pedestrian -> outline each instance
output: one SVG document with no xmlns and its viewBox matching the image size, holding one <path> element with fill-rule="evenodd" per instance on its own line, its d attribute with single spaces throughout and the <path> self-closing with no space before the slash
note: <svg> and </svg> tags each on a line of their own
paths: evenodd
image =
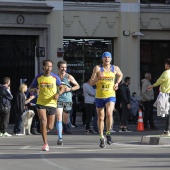
<svg viewBox="0 0 170 170">
<path fill-rule="evenodd" d="M 13 98 L 13 97 L 10 90 L 10 79 L 9 77 L 5 77 L 3 80 L 3 84 L 1 85 L 0 86 L 0 137 L 8 137 L 13 136 L 7 132 L 7 130 L 9 122 L 10 112 L 11 106 L 11 102 Z"/>
<path fill-rule="evenodd" d="M 107 144 L 111 145 L 113 143 L 111 139 L 110 132 L 110 130 L 112 126 L 113 117 L 112 116 L 116 100 L 115 92 L 118 88 L 118 86 L 122 79 L 123 75 L 119 67 L 111 64 L 112 58 L 112 56 L 110 52 L 104 52 L 102 55 L 102 64 L 94 67 L 90 82 L 90 86 L 91 84 L 92 86 L 96 84 L 96 89 L 95 102 L 97 110 L 98 118 L 98 124 L 100 136 L 100 145 L 98 145 L 102 148 L 105 148 L 106 146 L 105 142 L 105 138 L 103 134 L 104 126 L 104 118 L 105 114 L 104 110 L 106 106 L 106 132 Z M 116 82 L 115 84 L 115 79 L 117 76 Z"/>
<path fill-rule="evenodd" d="M 30 92 L 29 89 L 27 93 L 27 98 L 31 96 L 34 96 L 34 98 L 31 102 L 27 104 L 29 110 L 33 110 L 35 114 L 35 116 L 33 118 L 31 126 L 31 134 L 36 135 L 40 134 L 40 123 L 39 119 L 36 105 L 38 96 L 38 94 L 34 91 Z"/>
<path fill-rule="evenodd" d="M 161 102 L 166 102 L 165 106 L 166 105 L 169 105 L 169 111 L 167 115 L 165 116 L 167 117 L 166 120 L 166 125 L 163 135 L 167 135 L 168 136 L 170 135 L 170 62 L 170 58 L 169 58 L 165 60 L 165 70 L 153 85 L 148 86 L 148 90 L 153 90 L 151 89 L 157 86 L 160 86 L 160 92 L 165 96 L 169 96 L 169 97 L 166 98 L 169 98 L 168 100 L 164 101 Z M 161 109 L 163 109 L 162 107 Z"/>
<path fill-rule="evenodd" d="M 74 127 L 78 127 L 78 125 L 76 123 L 77 109 L 77 102 L 78 98 L 76 92 L 77 91 L 73 92 L 72 93 L 72 113 L 70 114 L 70 118 L 71 126 Z"/>
<path fill-rule="evenodd" d="M 14 109 L 15 111 L 15 120 L 13 134 L 16 135 L 23 135 L 22 130 L 22 116 L 25 110 L 25 105 L 29 103 L 33 98 L 34 100 L 34 96 L 30 96 L 27 100 L 26 97 L 25 93 L 27 92 L 27 85 L 25 83 L 21 83 L 23 84 L 20 84 L 19 89 L 19 91 L 16 96 Z"/>
<path fill-rule="evenodd" d="M 121 91 L 122 81 L 119 83 L 118 90 L 116 90 L 116 99 L 115 108 L 119 115 L 120 121 L 121 119 L 122 112 L 121 99 Z"/>
<path fill-rule="evenodd" d="M 85 133 L 88 134 L 92 134 L 99 131 L 98 130 L 98 129 L 91 130 L 90 125 L 91 125 L 93 114 L 94 116 L 95 119 L 95 111 L 96 113 L 95 100 L 95 90 L 90 84 L 90 79 L 89 77 L 83 85 L 83 89 L 84 99 L 85 105 L 86 121 L 86 128 Z M 93 120 L 95 121 L 96 119 Z M 93 123 L 95 124 L 95 122 Z"/>
<path fill-rule="evenodd" d="M 129 86 L 130 84 L 130 77 L 125 77 L 124 80 L 124 82 L 121 87 L 121 100 L 122 112 L 120 126 L 119 132 L 130 132 L 129 128 L 127 126 L 128 118 L 130 111 L 130 105 L 131 99 Z"/>
<path fill-rule="evenodd" d="M 40 124 L 41 132 L 44 144 L 42 147 L 42 151 L 49 151 L 49 147 L 47 139 L 47 132 L 48 132 L 53 129 L 54 125 L 56 110 L 57 101 L 59 97 L 65 90 L 64 86 L 61 85 L 61 81 L 59 77 L 55 74 L 50 71 L 52 71 L 53 63 L 52 61 L 47 59 L 43 61 L 43 73 L 41 73 L 36 76 L 31 84 L 30 89 L 30 91 L 34 91 L 37 93 L 39 93 L 36 104 L 39 117 L 40 121 Z"/>
<path fill-rule="evenodd" d="M 142 90 L 141 97 L 142 103 L 144 107 L 144 129 L 147 130 L 152 129 L 156 129 L 155 124 L 154 126 L 153 115 L 153 106 L 154 94 L 153 89 L 149 90 L 148 91 L 148 86 L 152 85 L 151 84 L 151 73 L 147 72 L 148 73 L 145 73 L 144 77 L 146 77 L 142 80 L 141 84 L 142 82 Z M 148 123 L 148 121 L 150 126 L 149 128 Z"/>
<path fill-rule="evenodd" d="M 62 134 L 62 119 L 63 121 L 63 130 L 65 134 L 70 134 L 70 133 L 68 129 L 68 124 L 70 120 L 70 114 L 72 111 L 72 91 L 78 90 L 80 87 L 78 83 L 77 82 L 74 77 L 66 72 L 67 70 L 67 62 L 65 61 L 59 61 L 57 64 L 58 69 L 59 73 L 58 75 L 61 80 L 62 85 L 65 87 L 64 92 L 63 94 L 59 96 L 58 100 L 56 118 L 56 127 L 58 134 L 58 139 L 57 144 L 59 145 L 63 145 Z"/>
</svg>

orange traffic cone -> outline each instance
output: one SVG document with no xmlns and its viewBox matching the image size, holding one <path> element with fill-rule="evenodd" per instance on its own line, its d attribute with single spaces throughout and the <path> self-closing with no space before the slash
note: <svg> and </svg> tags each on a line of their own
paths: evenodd
<svg viewBox="0 0 170 170">
<path fill-rule="evenodd" d="M 142 114 L 142 110 L 140 108 L 139 112 L 138 123 L 137 127 L 137 131 L 144 131 L 144 126 Z"/>
</svg>

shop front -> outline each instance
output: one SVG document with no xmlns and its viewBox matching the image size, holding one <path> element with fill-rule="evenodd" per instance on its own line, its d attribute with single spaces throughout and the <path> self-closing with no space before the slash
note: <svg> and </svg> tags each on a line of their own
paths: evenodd
<svg viewBox="0 0 170 170">
<path fill-rule="evenodd" d="M 113 44 L 111 40 L 109 39 L 84 39 L 82 38 L 78 39 L 64 38 L 63 42 L 64 52 L 64 60 L 66 60 L 68 64 L 68 67 L 67 72 L 74 76 L 78 83 L 79 83 L 80 87 L 82 87 L 82 85 L 87 79 L 91 77 L 92 72 L 95 65 L 100 65 L 102 60 L 101 61 L 101 56 L 103 52 L 108 51 L 112 53 L 113 56 Z"/>
</svg>

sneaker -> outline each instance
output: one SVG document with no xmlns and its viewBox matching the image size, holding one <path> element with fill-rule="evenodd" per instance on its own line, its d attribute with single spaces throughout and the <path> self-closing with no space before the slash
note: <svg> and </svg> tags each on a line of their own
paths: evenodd
<svg viewBox="0 0 170 170">
<path fill-rule="evenodd" d="M 90 129 L 89 129 L 84 132 L 87 134 L 95 134 L 93 133 L 95 132 Z"/>
<path fill-rule="evenodd" d="M 17 136 L 23 136 L 25 134 L 21 133 L 16 133 Z"/>
<path fill-rule="evenodd" d="M 94 133 L 98 133 L 99 135 L 99 130 L 93 130 Z"/>
<path fill-rule="evenodd" d="M 111 134 L 112 133 L 117 132 L 112 129 L 110 129 Z"/>
<path fill-rule="evenodd" d="M 39 133 L 33 129 L 31 130 L 31 134 L 35 135 L 39 135 L 41 133 Z"/>
<path fill-rule="evenodd" d="M 76 124 L 72 124 L 73 126 L 78 127 L 78 125 Z"/>
<path fill-rule="evenodd" d="M 72 124 L 71 123 L 71 128 L 74 128 L 76 126 Z"/>
<path fill-rule="evenodd" d="M 122 132 L 130 132 L 132 131 L 128 128 L 122 128 Z"/>
<path fill-rule="evenodd" d="M 106 135 L 107 140 L 107 144 L 110 145 L 114 144 L 113 143 L 112 139 L 111 141 L 111 136 L 110 135 Z"/>
<path fill-rule="evenodd" d="M 123 132 L 124 128 L 119 128 L 119 132 Z"/>
<path fill-rule="evenodd" d="M 165 131 L 160 135 L 163 136 L 170 136 L 170 132 L 169 131 Z"/>
<path fill-rule="evenodd" d="M 100 145 L 98 145 L 102 148 L 105 148 L 106 147 L 105 140 L 106 139 L 102 138 L 100 140 Z"/>
<path fill-rule="evenodd" d="M 48 144 L 44 144 L 42 147 L 42 151 L 49 151 L 49 147 Z"/>
<path fill-rule="evenodd" d="M 7 133 L 6 131 L 3 135 L 3 137 L 11 137 L 12 135 Z"/>
<path fill-rule="evenodd" d="M 3 137 L 3 133 L 0 133 L 0 137 Z"/>
<path fill-rule="evenodd" d="M 58 145 L 63 145 L 63 143 L 62 139 L 58 139 L 57 144 Z"/>
</svg>

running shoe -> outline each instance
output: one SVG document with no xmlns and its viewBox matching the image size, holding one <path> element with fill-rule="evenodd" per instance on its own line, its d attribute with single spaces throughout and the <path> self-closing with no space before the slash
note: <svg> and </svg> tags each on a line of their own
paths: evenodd
<svg viewBox="0 0 170 170">
<path fill-rule="evenodd" d="M 0 133 L 0 137 L 3 137 L 3 133 Z"/>
<path fill-rule="evenodd" d="M 48 144 L 44 144 L 42 147 L 42 151 L 49 151 L 49 147 Z"/>
<path fill-rule="evenodd" d="M 98 145 L 102 148 L 105 148 L 106 147 L 105 140 L 106 139 L 102 138 L 100 140 L 100 145 Z"/>
<path fill-rule="evenodd" d="M 125 132 L 131 132 L 131 130 L 130 129 L 126 127 L 127 128 L 123 128 L 122 131 Z"/>
<path fill-rule="evenodd" d="M 160 135 L 163 136 L 170 136 L 170 132 L 169 131 L 165 131 Z"/>
<path fill-rule="evenodd" d="M 107 140 L 107 144 L 110 145 L 114 144 L 113 143 L 112 139 L 111 141 L 111 136 L 110 135 L 106 135 Z"/>
<path fill-rule="evenodd" d="M 3 137 L 11 137 L 12 135 L 7 133 L 6 131 L 3 135 Z"/>
<path fill-rule="evenodd" d="M 94 131 L 90 129 L 89 129 L 84 132 L 87 134 L 94 134 Z"/>
<path fill-rule="evenodd" d="M 58 139 L 57 144 L 58 145 L 63 145 L 63 143 L 62 139 Z"/>
</svg>

